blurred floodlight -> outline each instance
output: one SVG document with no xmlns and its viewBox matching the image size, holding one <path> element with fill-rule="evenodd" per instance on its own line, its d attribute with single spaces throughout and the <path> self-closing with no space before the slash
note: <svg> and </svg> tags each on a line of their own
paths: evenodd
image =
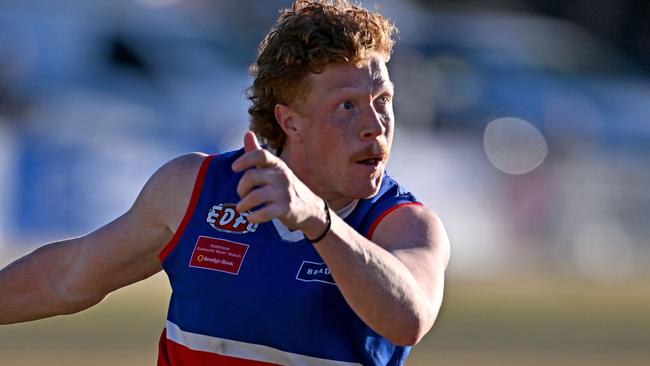
<svg viewBox="0 0 650 366">
<path fill-rule="evenodd" d="M 543 136 L 532 124 L 522 119 L 510 117 L 496 119 L 490 122 L 486 128 L 484 134 L 484 148 L 489 161 L 498 169 L 506 173 L 513 174 L 523 174 L 531 171 L 538 167 L 544 160 L 548 151 L 547 145 Z"/>
<path fill-rule="evenodd" d="M 600 224 L 586 225 L 581 227 L 574 242 L 574 251 L 577 268 L 583 276 L 592 281 L 602 284 L 615 284 L 629 280 L 635 272 L 635 249 L 626 234 L 618 224 Z"/>
</svg>

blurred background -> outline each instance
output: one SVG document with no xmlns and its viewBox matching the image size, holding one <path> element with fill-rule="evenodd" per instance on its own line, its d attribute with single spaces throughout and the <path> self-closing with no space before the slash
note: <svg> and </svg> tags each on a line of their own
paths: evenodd
<svg viewBox="0 0 650 366">
<path fill-rule="evenodd" d="M 650 365 L 650 67 L 650 2 L 628 0 L 394 1 L 364 1 L 365 6 L 376 6 L 400 28 L 399 40 L 389 67 L 396 89 L 397 130 L 389 172 L 443 218 L 453 245 L 445 301 L 436 326 L 414 350 L 407 365 L 575 365 Z M 126 212 L 149 176 L 163 163 L 186 151 L 216 152 L 239 147 L 248 122 L 245 89 L 251 82 L 246 67 L 255 60 L 257 45 L 288 1 L 181 0 L 85 1 L 0 0 L 0 266 L 45 242 L 86 233 Z M 76 315 L 0 327 L 0 365 L 87 365 L 133 365 L 154 364 L 158 337 L 164 322 L 169 290 L 165 277 L 160 275 L 115 293 L 100 305 Z"/>
</svg>

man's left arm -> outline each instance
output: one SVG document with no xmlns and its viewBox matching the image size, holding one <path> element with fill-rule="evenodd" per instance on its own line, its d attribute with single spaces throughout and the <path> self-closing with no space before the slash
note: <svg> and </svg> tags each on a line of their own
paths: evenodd
<svg viewBox="0 0 650 366">
<path fill-rule="evenodd" d="M 371 241 L 362 236 L 336 215 L 331 213 L 332 226 L 330 232 L 314 246 L 328 266 L 345 299 L 358 316 L 370 327 L 396 344 L 409 345 L 417 343 L 431 328 L 436 318 L 442 302 L 444 283 L 444 274 L 449 258 L 449 242 L 444 228 L 437 216 L 423 206 L 417 205 L 407 205 L 390 212 L 377 226 Z M 316 237 L 319 233 L 304 232 L 309 237 Z"/>
<path fill-rule="evenodd" d="M 449 259 L 449 244 L 443 225 L 435 215 L 422 206 L 408 205 L 393 210 L 378 224 L 371 239 L 365 238 L 336 215 L 330 211 L 331 225 L 324 238 L 315 243 L 315 247 L 327 265 L 343 296 L 352 309 L 369 327 L 396 344 L 409 345 L 417 343 L 432 326 L 440 308 L 444 283 L 444 273 Z M 254 134 L 249 131 L 244 138 L 246 152 L 231 165 L 235 172 L 244 172 L 236 190 L 242 199 L 237 205 L 238 212 L 254 210 L 247 218 L 250 223 L 260 223 L 279 218 L 287 227 L 302 230 L 307 238 L 317 238 L 325 231 L 327 217 L 322 199 L 297 178 L 284 162 L 261 148 Z"/>
</svg>

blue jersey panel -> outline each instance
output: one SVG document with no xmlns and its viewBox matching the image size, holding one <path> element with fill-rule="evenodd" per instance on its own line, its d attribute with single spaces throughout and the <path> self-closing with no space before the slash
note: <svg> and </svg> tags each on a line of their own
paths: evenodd
<svg viewBox="0 0 650 366">
<path fill-rule="evenodd" d="M 242 174 L 232 173 L 231 163 L 244 153 L 243 149 L 219 155 L 210 162 L 196 206 L 186 227 L 175 246 L 163 262 L 173 290 L 167 319 L 187 332 L 271 347 L 287 352 L 340 361 L 355 362 L 365 365 L 402 365 L 410 347 L 396 346 L 367 327 L 346 303 L 323 261 L 310 243 L 304 240 L 294 242 L 283 239 L 272 222 L 252 226 L 246 219 L 247 213 L 236 212 L 235 205 L 240 199 L 235 190 Z M 416 201 L 411 194 L 402 190 L 394 180 L 386 175 L 379 193 L 370 199 L 360 201 L 345 221 L 364 235 L 383 212 L 396 205 Z"/>
</svg>

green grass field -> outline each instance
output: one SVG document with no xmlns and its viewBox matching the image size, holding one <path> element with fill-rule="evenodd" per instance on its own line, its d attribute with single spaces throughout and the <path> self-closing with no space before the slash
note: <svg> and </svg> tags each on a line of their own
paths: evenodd
<svg viewBox="0 0 650 366">
<path fill-rule="evenodd" d="M 527 286 L 491 283 L 472 284 L 450 281 L 443 310 L 433 331 L 414 349 L 407 366 L 448 365 L 650 365 L 650 285 L 641 284 L 615 288 L 587 286 L 578 282 L 526 281 Z M 157 343 L 164 321 L 169 292 L 164 276 L 158 275 L 153 278 L 115 293 L 98 306 L 79 314 L 8 326 L 0 326 L 0 365 L 142 365 L 155 365 Z"/>
</svg>

